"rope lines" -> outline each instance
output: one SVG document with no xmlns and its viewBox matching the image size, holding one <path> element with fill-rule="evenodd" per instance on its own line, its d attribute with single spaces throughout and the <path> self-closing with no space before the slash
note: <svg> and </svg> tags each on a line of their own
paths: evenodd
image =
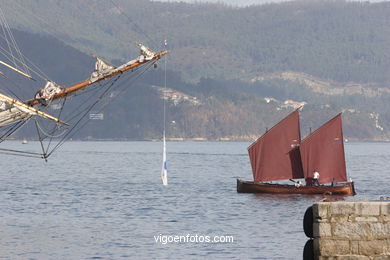
<svg viewBox="0 0 390 260">
<path fill-rule="evenodd" d="M 122 94 L 140 77 L 155 64 L 159 60 L 157 59 L 139 66 L 128 72 L 119 74 L 107 80 L 95 83 L 85 90 L 70 94 L 64 97 L 41 106 L 40 110 L 45 111 L 52 115 L 57 114 L 57 117 L 70 125 L 65 125 L 48 121 L 42 118 L 29 115 L 21 120 L 0 129 L 0 143 L 8 138 L 19 129 L 29 122 L 33 122 L 33 126 L 37 132 L 37 137 L 40 143 L 42 153 L 0 148 L 0 153 L 32 157 L 38 157 L 46 159 L 67 141 L 76 135 L 90 120 L 87 119 L 89 113 L 94 109 L 100 112 Z M 0 21 L 1 25 L 0 30 L 4 31 L 4 37 L 0 35 L 1 39 L 7 44 L 8 50 L 0 46 L 0 53 L 16 64 L 21 64 L 26 71 L 30 71 L 46 81 L 49 78 L 33 63 L 21 53 L 11 32 L 10 26 L 6 23 L 4 15 L 0 8 Z M 109 0 L 112 4 L 127 20 L 138 32 L 143 34 L 147 39 L 157 46 L 156 42 L 126 14 L 115 4 L 113 0 Z M 51 27 L 51 25 L 31 11 L 23 7 L 19 3 L 15 2 L 21 8 Z M 164 133 L 165 131 L 165 100 L 164 98 Z M 166 87 L 166 60 L 165 62 L 165 89 Z M 13 95 L 17 96 L 10 88 L 6 87 Z M 51 34 L 47 30 L 45 25 L 42 29 Z M 110 95 L 116 91 L 116 95 Z M 32 66 L 28 67 L 27 62 Z M 97 110 L 97 103 L 99 106 Z"/>
<path fill-rule="evenodd" d="M 125 74 L 120 74 L 114 78 L 103 83 L 96 87 L 100 89 L 100 92 L 95 89 L 94 95 L 88 95 L 87 98 L 90 102 L 86 105 L 80 105 L 77 109 L 77 115 L 74 115 L 74 113 L 69 113 L 70 117 L 64 117 L 65 122 L 74 122 L 72 126 L 65 132 L 60 140 L 51 148 L 48 146 L 42 150 L 44 158 L 47 158 L 60 147 L 68 140 L 77 134 L 90 121 L 86 118 L 91 111 L 95 108 L 98 103 L 100 103 L 100 107 L 97 111 L 98 113 L 102 111 L 105 107 L 111 103 L 118 97 L 128 89 L 124 87 L 129 87 L 158 61 L 153 61 L 153 62 L 146 64 L 143 68 L 139 68 L 131 73 Z M 115 91 L 119 91 L 114 97 L 108 98 L 110 93 Z M 48 136 L 44 136 L 41 139 L 41 141 L 49 137 Z M 50 137 L 49 146 L 54 138 Z M 123 77 L 123 83 L 118 82 Z M 92 99 L 92 96 L 95 96 L 95 99 Z M 126 82 L 128 84 L 123 84 Z"/>
<path fill-rule="evenodd" d="M 29 73 L 28 67 L 27 66 L 23 58 L 23 56 L 17 44 L 13 35 L 10 27 L 5 17 L 2 9 L 0 7 L 0 22 L 2 30 L 4 34 L 4 38 L 7 44 L 11 58 L 15 67 L 19 69 L 16 60 L 15 56 L 17 56 L 24 70 L 24 72 Z"/>
<path fill-rule="evenodd" d="M 163 131 L 165 137 L 166 127 L 166 110 L 167 92 L 167 60 L 165 57 L 164 62 L 164 83 L 163 100 Z"/>
<path fill-rule="evenodd" d="M 121 8 L 112 0 L 109 1 L 112 3 L 112 4 L 118 11 L 121 15 L 125 17 L 130 24 L 132 24 L 137 31 L 142 34 L 154 45 L 153 47 L 157 48 L 158 46 L 157 42 L 150 37 L 145 31 L 134 22 L 130 16 L 123 12 Z"/>
</svg>

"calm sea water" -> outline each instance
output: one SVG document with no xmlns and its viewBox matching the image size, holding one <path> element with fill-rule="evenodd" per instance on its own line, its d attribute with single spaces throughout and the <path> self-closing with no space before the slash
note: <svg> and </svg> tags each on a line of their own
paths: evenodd
<svg viewBox="0 0 390 260">
<path fill-rule="evenodd" d="M 47 163 L 38 159 L 1 155 L 0 188 L 0 259 L 302 259 L 303 246 L 307 240 L 302 230 L 302 219 L 306 208 L 322 197 L 294 195 L 277 196 L 249 194 L 236 194 L 236 178 L 252 179 L 246 148 L 250 143 L 240 142 L 168 142 L 169 185 L 165 188 L 161 183 L 160 176 L 162 144 L 157 142 L 68 142 Z M 347 143 L 346 148 L 347 167 L 350 176 L 356 182 L 357 196 L 348 199 L 378 199 L 381 195 L 390 196 L 388 175 L 390 171 L 390 144 L 378 143 Z M 161 235 L 188 235 L 218 236 L 223 235 L 233 236 L 234 243 L 156 243 L 154 237 Z M 8 142 L 9 147 L 29 149 L 37 144 L 31 143 L 23 146 L 18 142 Z"/>
</svg>

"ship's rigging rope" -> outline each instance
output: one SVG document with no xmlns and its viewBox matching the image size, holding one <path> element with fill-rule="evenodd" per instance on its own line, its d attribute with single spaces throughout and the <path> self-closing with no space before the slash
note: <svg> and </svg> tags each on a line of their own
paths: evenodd
<svg viewBox="0 0 390 260">
<path fill-rule="evenodd" d="M 163 103 L 163 131 L 165 137 L 166 127 L 166 102 L 168 97 L 167 96 L 167 58 L 165 58 L 164 61 L 164 86 Z"/>
<path fill-rule="evenodd" d="M 47 159 L 50 155 L 82 129 L 88 122 L 88 120 L 83 121 L 95 106 L 100 102 L 100 112 L 117 97 L 126 90 L 124 83 L 118 84 L 119 79 L 128 78 L 130 83 L 127 86 L 131 85 L 149 69 L 156 64 L 157 60 L 155 60 L 132 70 L 132 73 L 121 74 L 111 79 L 97 83 L 83 91 L 71 94 L 73 96 L 88 96 L 85 100 L 89 100 L 88 104 L 81 103 L 77 106 L 72 108 L 71 112 L 63 116 L 63 110 L 67 101 L 69 96 L 68 95 L 58 101 L 62 102 L 58 117 L 59 118 L 63 117 L 65 122 L 73 123 L 69 126 L 61 126 L 57 124 L 50 129 L 47 129 L 40 123 L 39 118 L 34 117 L 34 121 L 42 151 L 42 153 L 39 153 L 0 148 L 0 153 L 42 158 Z M 1 11 L 0 18 L 1 28 L 6 36 L 0 36 L 8 45 L 9 51 L 0 46 L 0 53 L 13 62 L 17 68 L 17 63 L 21 64 L 26 72 L 32 72 L 39 77 L 48 81 L 48 76 L 43 73 L 38 67 L 22 54 L 17 46 L 8 23 L 2 21 L 6 19 Z M 0 139 L 0 143 L 27 123 L 32 117 L 30 116 L 9 126 L 2 128 Z M 133 25 L 137 32 L 141 33 L 151 42 L 157 46 L 156 41 L 154 40 L 127 15 L 116 5 L 114 1 L 109 0 L 121 14 Z M 15 3 L 41 21 L 52 27 L 49 23 L 15 1 Z M 107 99 L 108 94 L 116 89 L 119 93 L 113 98 Z M 18 97 L 10 88 L 6 87 L 11 94 Z M 57 37 L 48 31 L 44 25 L 43 30 L 57 38 Z M 164 104 L 164 132 L 165 130 L 165 102 Z M 35 70 L 27 65 L 26 60 L 32 66 Z M 64 32 L 61 35 L 65 35 L 71 39 L 69 35 Z M 47 105 L 48 109 L 52 105 L 51 102 Z M 98 88 L 102 91 L 99 95 Z M 28 19 L 25 15 L 23 19 Z M 17 55 L 13 55 L 15 51 Z M 43 111 L 46 108 L 42 107 Z"/>
<path fill-rule="evenodd" d="M 0 6 L 0 23 L 5 37 L 4 37 L 11 55 L 13 63 L 16 68 L 18 68 L 18 65 L 15 58 L 16 55 L 17 56 L 19 61 L 23 67 L 24 68 L 24 72 L 29 73 L 28 67 L 27 66 L 23 58 L 23 56 L 17 44 L 13 35 L 10 27 L 4 15 L 3 11 Z M 15 55 L 14 54 L 15 51 Z"/>
<path fill-rule="evenodd" d="M 71 129 L 67 131 L 59 142 L 54 147 L 50 152 L 48 150 L 43 149 L 43 153 L 45 156 L 45 158 L 47 158 L 56 150 L 61 146 L 68 140 L 84 127 L 88 122 L 88 120 L 86 121 L 77 128 L 77 127 L 81 122 L 95 106 L 98 102 L 102 100 L 102 99 L 114 85 L 116 82 L 121 76 L 121 74 L 120 74 L 114 79 L 113 79 L 108 88 L 90 105 L 82 111 L 80 111 L 81 116 L 77 121 L 71 128 Z M 42 144 L 42 140 L 40 140 L 41 142 Z M 108 83 L 104 84 L 107 85 Z"/>
<path fill-rule="evenodd" d="M 31 72 L 36 75 L 40 78 L 44 80 L 49 80 L 49 77 L 35 64 L 27 57 L 21 53 L 20 56 L 21 57 L 16 57 L 11 53 L 2 47 L 0 45 L 0 53 L 9 60 L 14 60 L 15 62 L 18 61 L 19 63 L 23 63 L 28 69 L 26 70 L 30 73 Z M 0 35 L 0 39 L 1 37 L 5 42 L 7 38 L 2 35 Z M 30 65 L 30 66 L 28 65 L 29 63 Z"/>
<path fill-rule="evenodd" d="M 78 112 L 78 117 L 73 115 L 67 119 L 73 120 L 77 120 L 69 129 L 61 130 L 64 131 L 57 136 L 62 136 L 60 140 L 54 141 L 56 139 L 55 132 L 61 129 L 56 126 L 48 132 L 42 128 L 37 119 L 35 119 L 35 126 L 38 132 L 38 140 L 41 145 L 42 153 L 37 153 L 17 150 L 0 148 L 0 153 L 31 157 L 38 157 L 46 160 L 50 156 L 68 140 L 74 136 L 78 132 L 90 121 L 88 120 L 83 121 L 90 111 L 107 96 L 110 92 L 116 90 L 120 92 L 115 96 L 118 97 L 122 95 L 127 89 L 131 85 L 157 62 L 156 59 L 154 62 L 148 63 L 141 67 L 136 68 L 133 72 L 140 71 L 137 73 L 120 74 L 116 77 L 103 83 L 99 83 L 99 88 L 104 91 L 90 104 L 82 110 Z M 8 131 L 1 137 L 0 142 L 4 140 L 26 123 L 30 117 L 26 120 L 20 121 L 12 125 Z M 101 111 L 115 99 L 115 97 L 110 99 L 100 107 L 99 112 Z M 126 83 L 116 84 L 121 77 L 127 80 Z M 63 105 L 60 111 L 61 115 L 67 96 L 63 100 Z M 48 138 L 47 145 L 43 142 Z M 80 96 L 86 93 L 78 93 L 79 97 Z M 53 141 L 57 143 L 52 146 Z M 90 99 L 91 95 L 86 98 Z"/>
<path fill-rule="evenodd" d="M 145 36 L 154 46 L 153 47 L 157 48 L 158 46 L 157 42 L 153 39 L 140 27 L 131 19 L 131 17 L 124 12 L 122 10 L 113 0 L 110 0 L 110 1 L 112 4 L 118 11 L 123 17 L 125 17 L 130 24 L 133 24 L 134 28 L 139 32 Z"/>
<path fill-rule="evenodd" d="M 16 123 L 9 126 L 5 127 L 4 132 L 0 137 L 0 143 L 4 141 L 11 135 L 21 127 L 27 122 L 29 118 L 24 120 L 23 120 L 16 122 Z"/>
<path fill-rule="evenodd" d="M 20 100 L 22 99 L 18 96 L 19 95 L 15 93 L 12 89 L 7 86 L 4 86 L 5 88 L 6 89 L 14 96 L 19 100 Z M 19 89 L 21 89 L 20 86 L 21 85 L 15 84 Z M 1 87 L 3 87 L 2 85 Z"/>
<path fill-rule="evenodd" d="M 15 155 L 20 156 L 26 157 L 43 158 L 42 154 L 38 153 L 23 151 L 10 149 L 5 149 L 1 148 L 0 151 L 1 154 Z"/>
<path fill-rule="evenodd" d="M 7 25 L 10 37 L 12 38 L 15 46 L 14 48 L 20 56 L 16 57 L 12 53 L 6 50 L 0 46 L 0 52 L 10 60 L 14 60 L 14 64 L 17 65 L 16 62 L 24 65 L 26 72 L 32 71 L 31 72 L 36 75 L 40 78 L 46 81 L 53 81 L 35 64 L 27 57 L 21 53 L 19 48 L 17 46 L 9 26 L 5 19 L 5 16 L 3 15 L 4 24 L 0 18 L 0 23 Z M 40 26 L 40 29 L 57 39 L 61 41 L 57 35 L 63 35 L 69 39 L 73 39 L 66 31 L 62 30 L 60 31 L 54 28 L 52 24 L 47 21 L 36 13 L 27 8 L 16 1 L 13 1 L 13 4 L 17 4 L 18 8 L 22 9 L 41 22 L 45 24 L 45 26 Z M 122 16 L 126 18 L 129 23 L 132 24 L 135 30 L 140 33 L 152 44 L 155 50 L 159 49 L 159 46 L 156 41 L 147 34 L 129 15 L 124 12 L 122 8 L 112 0 L 109 1 L 118 11 Z M 21 16 L 29 23 L 38 24 L 37 22 L 25 16 Z M 92 9 L 90 5 L 87 5 L 91 12 L 95 13 L 98 17 L 99 15 L 96 11 Z M 0 37 L 7 41 L 7 37 L 0 35 Z M 48 28 L 52 29 L 55 33 L 51 32 Z M 15 11 L 20 13 L 20 10 Z M 0 16 L 1 19 L 1 13 Z"/>
<path fill-rule="evenodd" d="M 40 158 L 44 158 L 41 153 L 39 153 L 24 151 L 16 150 L 14 149 L 0 148 L 0 153 L 3 154 L 14 155 L 28 157 Z M 13 124 L 9 126 L 8 127 L 8 131 L 5 132 L 0 138 L 0 143 L 4 141 L 8 137 L 19 129 L 28 122 L 30 118 L 24 120 L 22 120 Z"/>
<path fill-rule="evenodd" d="M 64 119 L 66 122 L 70 122 L 72 120 L 77 120 L 66 132 L 53 148 L 49 149 L 49 146 L 48 146 L 42 150 L 44 158 L 47 158 L 68 140 L 81 130 L 90 120 L 83 121 L 85 118 L 97 104 L 101 102 L 107 97 L 109 93 L 115 90 L 119 92 L 114 98 L 106 99 L 106 102 L 102 104 L 100 108 L 97 112 L 101 112 L 106 106 L 113 102 L 115 98 L 120 96 L 128 89 L 124 87 L 130 86 L 140 77 L 158 61 L 154 61 L 147 64 L 141 69 L 139 68 L 132 73 L 124 74 L 120 74 L 115 78 L 111 80 L 101 84 L 100 88 L 104 89 L 102 93 L 89 105 L 82 110 L 78 112 L 78 119 L 75 115 L 67 121 Z M 126 81 L 127 84 L 122 83 L 116 84 L 121 77 L 127 78 Z M 48 136 L 40 138 L 41 143 Z M 135 74 L 134 72 L 139 70 L 139 74 Z M 51 145 L 52 137 L 48 144 Z"/>
<path fill-rule="evenodd" d="M 55 134 L 56 130 L 52 129 L 50 134 L 45 128 L 44 130 L 44 127 L 40 125 L 39 121 L 35 119 L 34 122 L 35 120 L 36 127 L 39 133 L 43 133 L 44 136 L 52 139 L 54 138 L 58 138 L 64 135 L 67 129 L 64 128 L 59 134 Z M 39 139 L 39 140 L 43 140 L 40 136 Z"/>
<path fill-rule="evenodd" d="M 63 35 L 68 38 L 72 39 L 69 34 L 64 31 L 61 32 L 56 29 L 52 24 L 48 22 L 43 18 L 39 16 L 36 12 L 34 12 L 28 8 L 21 4 L 16 1 L 12 1 L 13 4 L 17 5 L 17 9 L 13 11 L 16 13 L 20 13 L 20 10 L 23 10 L 23 13 L 27 13 L 34 17 L 38 20 L 42 22 L 44 25 L 40 24 L 35 23 L 33 19 L 29 19 L 27 15 L 18 16 L 19 19 L 23 19 L 25 20 L 27 24 L 35 24 L 39 26 L 41 30 L 61 41 L 62 40 L 58 38 L 58 35 Z M 58 34 L 56 35 L 50 31 L 49 31 L 48 27 L 49 28 L 56 33 Z"/>
<path fill-rule="evenodd" d="M 58 37 L 62 35 L 74 42 L 74 37 L 71 37 L 70 34 L 63 29 L 59 30 L 53 26 L 54 25 L 47 21 L 36 13 L 16 1 L 11 2 L 16 5 L 17 9 L 12 11 L 16 13 L 20 13 L 20 10 L 31 15 L 31 16 L 36 18 L 41 24 L 25 15 L 20 17 L 20 19 L 24 19 L 27 23 L 30 23 L 38 25 L 40 29 L 48 34 L 61 41 L 63 37 Z M 146 33 L 144 29 L 137 24 L 129 15 L 125 13 L 121 7 L 112 0 L 110 0 L 109 3 L 116 8 L 120 15 L 126 18 L 129 24 L 131 24 L 134 29 L 134 31 L 139 33 L 143 35 L 149 42 L 147 44 L 157 50 L 160 46 L 157 44 L 156 40 L 151 37 Z M 91 5 L 87 4 L 87 8 L 98 17 L 102 15 L 95 10 L 94 10 Z M 130 40 L 134 40 L 133 36 L 129 35 Z"/>
</svg>

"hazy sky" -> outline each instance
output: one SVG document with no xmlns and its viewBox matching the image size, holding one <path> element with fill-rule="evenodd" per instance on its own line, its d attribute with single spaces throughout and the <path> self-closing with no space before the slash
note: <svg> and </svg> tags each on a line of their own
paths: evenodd
<svg viewBox="0 0 390 260">
<path fill-rule="evenodd" d="M 220 2 L 226 3 L 228 4 L 242 6 L 256 4 L 273 3 L 290 1 L 292 0 L 156 0 L 154 1 L 171 2 L 187 2 L 191 3 L 196 2 L 215 2 L 213 3 Z M 369 0 L 369 2 L 373 3 L 378 2 L 390 1 L 390 0 Z M 360 1 L 367 2 L 366 0 L 349 0 L 352 1 Z"/>
</svg>

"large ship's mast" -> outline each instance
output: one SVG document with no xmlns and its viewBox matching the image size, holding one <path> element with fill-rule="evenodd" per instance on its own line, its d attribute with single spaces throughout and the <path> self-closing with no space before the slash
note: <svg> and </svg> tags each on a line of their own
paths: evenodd
<svg viewBox="0 0 390 260">
<path fill-rule="evenodd" d="M 52 99 L 57 99 L 73 93 L 83 89 L 90 85 L 107 79 L 122 73 L 126 71 L 131 70 L 151 61 L 160 59 L 160 58 L 165 55 L 169 53 L 166 50 L 159 53 L 155 53 L 142 59 L 139 58 L 135 60 L 130 61 L 120 66 L 114 70 L 110 73 L 99 78 L 95 81 L 91 82 L 90 80 L 86 80 L 78 83 L 66 88 L 62 88 L 61 91 L 53 96 Z M 28 106 L 33 106 L 38 104 L 39 100 L 36 98 L 27 102 Z M 144 46 L 141 45 L 141 51 Z"/>
</svg>

